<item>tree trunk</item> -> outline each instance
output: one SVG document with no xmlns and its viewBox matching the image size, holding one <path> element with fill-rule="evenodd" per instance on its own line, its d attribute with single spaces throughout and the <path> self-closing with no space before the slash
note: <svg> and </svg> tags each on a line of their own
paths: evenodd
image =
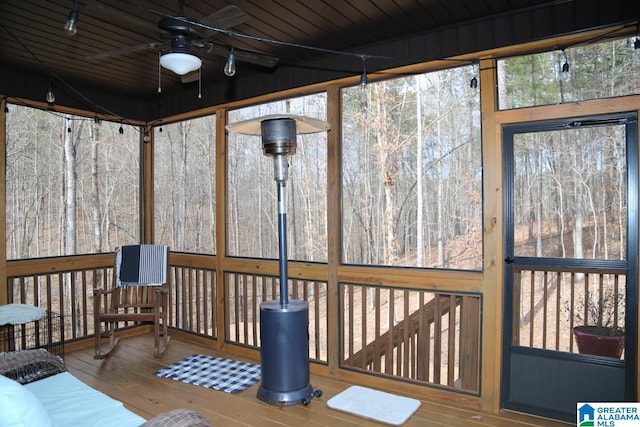
<svg viewBox="0 0 640 427">
<path fill-rule="evenodd" d="M 180 151 L 179 156 L 179 167 L 177 181 L 177 205 L 176 226 L 176 250 L 185 251 L 186 217 L 187 210 L 186 201 L 187 171 L 187 161 L 188 121 L 179 123 L 179 147 Z"/>
<path fill-rule="evenodd" d="M 92 180 L 91 184 L 92 188 L 92 207 L 91 207 L 93 226 L 93 243 L 95 252 L 101 252 L 102 246 L 102 232 L 101 221 L 102 215 L 100 202 L 99 169 L 99 142 L 97 125 L 95 123 L 89 127 L 92 146 L 91 163 L 91 176 Z"/>
<path fill-rule="evenodd" d="M 82 120 L 76 130 L 76 140 L 74 141 L 73 123 L 71 115 L 65 115 L 65 128 L 63 132 L 64 138 L 64 192 L 65 207 L 64 212 L 65 217 L 64 226 L 64 255 L 76 255 L 76 246 L 77 202 L 76 197 L 77 181 L 76 160 L 78 143 L 82 128 Z"/>
<path fill-rule="evenodd" d="M 418 75 L 416 78 L 417 89 L 416 87 L 416 113 L 417 119 L 416 142 L 416 196 L 417 200 L 416 213 L 416 243 L 417 247 L 416 262 L 416 267 L 423 267 L 424 265 L 424 212 L 423 181 L 422 177 L 423 171 L 423 154 L 422 156 L 423 146 L 422 111 L 421 104 L 421 96 L 423 89 L 423 75 Z"/>
</svg>

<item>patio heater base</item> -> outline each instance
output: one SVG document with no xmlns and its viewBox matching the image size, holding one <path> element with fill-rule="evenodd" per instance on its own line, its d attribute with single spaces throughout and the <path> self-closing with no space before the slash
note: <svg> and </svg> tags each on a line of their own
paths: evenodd
<svg viewBox="0 0 640 427">
<path fill-rule="evenodd" d="M 322 393 L 318 390 L 314 391 L 310 383 L 309 365 L 308 302 L 301 300 L 290 300 L 284 307 L 279 300 L 263 302 L 260 306 L 261 366 L 261 383 L 257 395 L 258 399 L 270 404 L 283 406 L 301 403 L 307 406 L 313 397 L 320 397 Z"/>
</svg>

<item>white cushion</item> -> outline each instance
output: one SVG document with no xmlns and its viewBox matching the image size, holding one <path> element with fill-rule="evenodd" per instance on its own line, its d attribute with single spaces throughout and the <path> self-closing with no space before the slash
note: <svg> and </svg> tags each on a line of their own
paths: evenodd
<svg viewBox="0 0 640 427">
<path fill-rule="evenodd" d="M 46 409 L 58 427 L 136 427 L 144 423 L 145 419 L 125 408 L 122 402 L 116 400 L 84 383 L 68 372 L 64 372 L 30 383 L 25 386 L 35 395 Z"/>
<path fill-rule="evenodd" d="M 4 376 L 0 375 L 0 425 L 3 427 L 45 427 L 56 426 L 48 413 L 33 393 L 17 382 Z"/>
</svg>

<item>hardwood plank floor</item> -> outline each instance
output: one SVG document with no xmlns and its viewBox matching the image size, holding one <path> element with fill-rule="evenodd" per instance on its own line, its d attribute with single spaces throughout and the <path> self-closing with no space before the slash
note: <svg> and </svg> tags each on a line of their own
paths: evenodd
<svg viewBox="0 0 640 427">
<path fill-rule="evenodd" d="M 93 347 L 66 353 L 65 362 L 69 371 L 87 384 L 123 402 L 131 410 L 148 419 L 167 410 L 178 408 L 188 408 L 198 411 L 216 427 L 233 426 L 379 426 L 383 424 L 327 408 L 326 401 L 351 385 L 342 381 L 315 375 L 310 376 L 312 385 L 323 391 L 323 396 L 312 401 L 309 406 L 297 405 L 280 407 L 264 403 L 257 399 L 258 383 L 241 393 L 230 394 L 154 376 L 152 372 L 192 354 L 206 354 L 257 363 L 259 361 L 219 353 L 194 343 L 173 339 L 166 354 L 157 360 L 152 357 L 152 335 L 146 334 L 122 339 L 120 345 L 108 359 L 93 360 Z M 524 427 L 528 426 L 565 427 L 569 425 L 548 420 L 524 417 L 498 416 L 459 409 L 423 400 L 420 408 L 404 425 L 408 427 L 439 426 L 466 427 Z"/>
</svg>

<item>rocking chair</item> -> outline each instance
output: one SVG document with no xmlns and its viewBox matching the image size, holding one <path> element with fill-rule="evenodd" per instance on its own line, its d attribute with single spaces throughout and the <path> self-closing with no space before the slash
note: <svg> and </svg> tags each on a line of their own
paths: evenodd
<svg viewBox="0 0 640 427">
<path fill-rule="evenodd" d="M 116 250 L 114 272 L 111 289 L 95 288 L 94 293 L 95 359 L 106 358 L 115 348 L 120 340 L 116 333 L 119 322 L 131 322 L 135 323 L 154 322 L 154 357 L 161 357 L 166 350 L 170 340 L 168 336 L 167 317 L 169 291 L 168 286 L 168 246 L 150 244 L 122 246 Z M 103 337 L 109 337 L 109 345 L 103 349 Z M 101 331 L 102 324 L 106 329 Z"/>
</svg>

